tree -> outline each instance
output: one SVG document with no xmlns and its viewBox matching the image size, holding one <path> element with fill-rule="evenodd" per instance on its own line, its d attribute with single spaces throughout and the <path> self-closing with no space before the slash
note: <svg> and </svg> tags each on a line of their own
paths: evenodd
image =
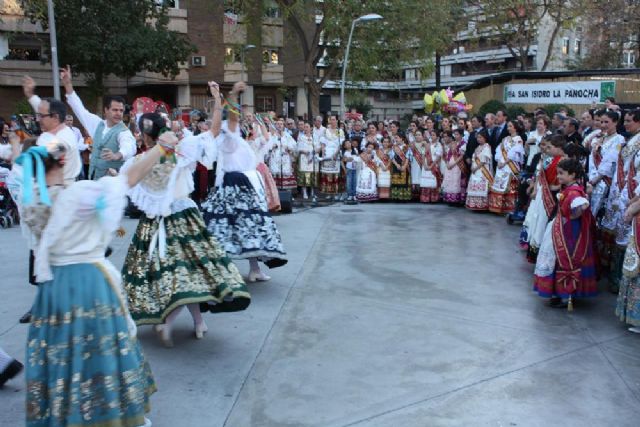
<svg viewBox="0 0 640 427">
<path fill-rule="evenodd" d="M 495 44 L 506 46 L 513 58 L 517 60 L 521 71 L 527 71 L 529 67 L 529 53 L 532 45 L 537 44 L 540 50 L 539 37 L 539 32 L 549 30 L 549 42 L 544 53 L 544 61 L 540 66 L 540 70 L 546 70 L 552 58 L 553 48 L 557 36 L 561 29 L 569 27 L 583 13 L 580 5 L 584 2 L 580 0 L 561 1 L 557 0 L 469 0 L 469 7 L 477 13 L 468 18 L 475 20 L 477 36 L 491 39 Z"/>
<path fill-rule="evenodd" d="M 143 70 L 161 73 L 166 76 L 175 77 L 179 72 L 179 63 L 184 62 L 195 49 L 184 35 L 169 30 L 167 8 L 158 4 L 157 0 L 130 0 L 126 2 L 119 2 L 121 7 L 114 6 L 113 2 L 98 0 L 54 0 L 57 35 L 59 64 L 69 64 L 74 71 L 86 74 L 90 88 L 95 95 L 100 97 L 104 91 L 104 79 L 111 74 L 124 78 L 131 77 Z M 48 28 L 47 0 L 20 0 L 25 13 L 32 21 L 41 23 L 44 28 Z"/>
<path fill-rule="evenodd" d="M 418 69 L 422 77 L 430 75 L 433 70 L 432 59 L 435 51 L 450 43 L 456 18 L 462 12 L 462 0 L 435 0 L 416 2 L 401 0 L 325 0 L 321 2 L 313 0 L 275 0 L 282 10 L 284 18 L 290 23 L 299 41 L 304 59 L 305 79 L 313 115 L 318 115 L 320 94 L 324 85 L 330 80 L 339 80 L 352 20 L 369 13 L 377 13 L 385 18 L 381 21 L 364 22 L 356 26 L 349 58 L 347 82 L 357 81 L 366 82 L 377 80 L 397 80 L 402 69 L 410 66 Z M 316 77 L 319 63 L 325 73 L 320 77 Z"/>
</svg>

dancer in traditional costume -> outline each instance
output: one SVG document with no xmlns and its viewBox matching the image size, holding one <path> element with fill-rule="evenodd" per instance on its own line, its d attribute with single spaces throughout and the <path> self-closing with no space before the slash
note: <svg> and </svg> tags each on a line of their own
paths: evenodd
<svg viewBox="0 0 640 427">
<path fill-rule="evenodd" d="M 358 177 L 358 181 L 356 191 L 356 200 L 360 202 L 368 202 L 378 200 L 377 174 L 379 166 L 379 161 L 376 156 L 374 148 L 377 143 L 369 141 L 366 143 L 365 150 L 360 155 L 360 161 L 362 165 L 361 171 Z"/>
<path fill-rule="evenodd" d="M 236 112 L 231 110 L 228 121 L 221 125 L 221 131 L 218 141 L 218 160 L 221 172 L 216 191 L 211 193 L 201 207 L 207 227 L 231 259 L 248 259 L 250 264 L 249 282 L 264 281 L 271 279 L 260 270 L 259 260 L 271 268 L 279 267 L 287 263 L 286 255 L 276 224 L 268 211 L 263 185 L 256 170 L 257 159 L 251 147 L 240 135 Z M 237 104 L 237 96 L 247 86 L 242 82 L 237 82 L 228 96 L 230 103 Z"/>
<path fill-rule="evenodd" d="M 380 200 L 387 200 L 390 198 L 391 176 L 392 161 L 393 153 L 390 137 L 386 136 L 382 138 L 381 147 L 378 149 L 376 154 L 380 162 L 377 176 L 378 194 Z"/>
<path fill-rule="evenodd" d="M 126 191 L 148 174 L 161 155 L 159 148 L 150 151 L 145 158 L 123 175 L 92 181 L 78 181 L 65 188 L 63 167 L 65 152 L 63 145 L 53 141 L 45 146 L 31 148 L 16 159 L 12 174 L 12 193 L 15 200 L 22 205 L 23 220 L 36 239 L 35 272 L 39 286 L 33 308 L 27 343 L 26 372 L 27 426 L 151 426 L 144 416 L 149 410 L 149 397 L 155 390 L 155 384 L 136 339 L 136 330 L 123 295 L 118 272 L 104 257 L 106 246 L 117 229 L 126 205 Z M 173 146 L 178 138 L 167 134 L 166 146 Z"/>
<path fill-rule="evenodd" d="M 345 138 L 345 134 L 337 125 L 337 118 L 330 115 L 328 125 L 320 139 L 321 146 L 320 165 L 321 175 L 320 192 L 330 196 L 338 196 L 339 190 L 340 164 L 340 151 L 342 143 Z"/>
<path fill-rule="evenodd" d="M 391 199 L 398 201 L 411 201 L 411 180 L 409 166 L 409 159 L 407 155 L 408 148 L 402 136 L 400 135 L 395 135 L 395 139 L 393 147 L 393 151 L 391 175 Z"/>
<path fill-rule="evenodd" d="M 552 137 L 548 136 L 543 139 L 538 146 L 542 155 L 537 166 L 537 170 L 533 200 L 528 209 L 523 225 L 522 242 L 527 246 L 527 259 L 532 263 L 536 262 L 538 252 L 544 236 L 548 223 L 552 216 L 556 206 L 557 200 L 556 194 L 561 189 L 557 179 L 557 165 L 563 158 L 562 146 L 564 138 L 559 135 Z"/>
<path fill-rule="evenodd" d="M 410 162 L 412 197 L 413 200 L 419 200 L 421 191 L 420 180 L 421 182 L 422 169 L 424 162 L 424 157 L 426 149 L 426 145 L 422 133 L 418 132 L 414 132 L 412 135 L 412 142 L 410 142 L 410 151 L 411 153 Z"/>
<path fill-rule="evenodd" d="M 628 207 L 638 183 L 635 179 L 637 167 L 636 160 L 640 147 L 640 137 L 637 133 L 636 127 L 640 127 L 640 113 L 631 112 L 625 116 L 625 128 L 632 136 L 628 141 L 621 144 L 609 193 L 605 206 L 605 214 L 601 222 L 601 226 L 604 232 L 613 235 L 613 241 L 611 245 L 611 259 L 609 271 L 609 287 L 612 292 L 617 293 L 619 289 L 622 273 L 623 259 L 632 226 L 624 221 L 624 213 Z M 637 121 L 632 120 L 637 114 Z"/>
<path fill-rule="evenodd" d="M 612 184 L 621 147 L 625 141 L 623 136 L 617 133 L 618 113 L 611 111 L 605 111 L 600 118 L 602 132 L 599 137 L 591 141 L 591 154 L 589 160 L 589 183 L 593 189 L 591 195 L 591 203 L 597 205 L 592 207 L 592 213 L 596 217 L 598 229 L 597 243 L 599 260 L 604 272 L 616 271 L 613 267 L 613 258 L 615 251 L 615 226 L 610 222 L 604 220 L 608 211 L 611 219 L 613 206 L 609 205 L 607 210 L 607 199 L 611 198 Z"/>
<path fill-rule="evenodd" d="M 319 167 L 318 158 L 320 151 L 320 144 L 315 142 L 310 124 L 305 123 L 303 130 L 298 136 L 297 147 L 297 151 L 299 155 L 297 176 L 298 178 L 298 184 L 302 189 L 303 199 L 308 199 L 310 194 L 312 198 L 315 194 L 315 189 L 318 185 L 319 179 Z"/>
<path fill-rule="evenodd" d="M 466 142 L 464 139 L 464 130 L 459 128 L 453 131 L 454 137 L 445 148 L 444 156 L 447 166 L 443 179 L 442 189 L 444 202 L 455 204 L 464 204 L 466 199 L 466 192 L 468 168 L 464 159 L 464 155 L 466 148 Z"/>
<path fill-rule="evenodd" d="M 596 270 L 594 254 L 594 219 L 589 207 L 588 197 L 581 186 L 577 184 L 583 172 L 582 166 L 576 159 L 564 159 L 558 163 L 558 181 L 564 188 L 558 195 L 559 204 L 556 216 L 548 226 L 538 255 L 535 270 L 534 290 L 542 297 L 551 298 L 550 305 L 554 307 L 568 307 L 572 310 L 572 299 L 595 296 L 597 292 Z"/>
<path fill-rule="evenodd" d="M 294 190 L 297 186 L 294 165 L 294 160 L 296 156 L 296 143 L 292 136 L 284 130 L 284 119 L 278 119 L 275 124 L 275 129 L 270 139 L 269 146 L 268 162 L 270 171 L 275 180 L 276 184 L 279 189 Z"/>
<path fill-rule="evenodd" d="M 260 118 L 256 116 L 251 116 L 252 123 L 247 139 L 247 141 L 253 149 L 256 156 L 257 163 L 256 170 L 260 174 L 264 188 L 269 212 L 275 212 L 280 211 L 281 207 L 278 189 L 275 181 L 265 161 L 268 155 L 270 143 L 270 134 L 265 122 L 269 122 L 268 117 Z"/>
<path fill-rule="evenodd" d="M 193 319 L 196 338 L 201 339 L 208 329 L 200 313 L 200 303 L 212 312 L 244 310 L 250 304 L 250 297 L 240 273 L 211 234 L 207 230 L 197 206 L 189 197 L 193 189 L 193 173 L 197 163 L 208 163 L 206 158 L 212 148 L 202 138 L 191 136 L 180 141 L 175 153 L 170 153 L 154 166 L 152 172 L 128 193 L 131 200 L 145 215 L 141 218 L 126 257 L 122 272 L 124 285 L 132 315 L 138 325 L 152 324 L 162 326 L 157 328 L 164 346 L 172 347 L 171 332 L 172 324 L 186 305 Z M 141 116 L 139 124 L 147 151 L 158 144 L 158 139 L 166 129 L 165 119 L 159 114 L 149 113 Z M 214 113 L 214 128 L 208 132 L 219 133 L 220 105 L 216 105 Z M 144 158 L 142 154 L 124 164 L 122 169 L 125 173 L 128 168 Z M 214 96 L 218 103 L 220 96 Z"/>
<path fill-rule="evenodd" d="M 524 147 L 522 139 L 519 135 L 522 130 L 521 125 L 516 121 L 508 121 L 507 128 L 509 135 L 502 140 L 500 144 L 496 149 L 495 158 L 497 165 L 494 179 L 489 192 L 489 211 L 500 214 L 506 214 L 514 211 L 518 192 L 519 179 L 520 169 L 524 160 Z"/>
<path fill-rule="evenodd" d="M 442 176 L 440 166 L 440 162 L 443 154 L 441 146 L 437 140 L 426 141 L 425 150 L 422 166 L 420 181 L 421 192 L 420 193 L 420 202 L 425 203 L 435 203 L 440 201 L 440 189 L 442 182 Z"/>
<path fill-rule="evenodd" d="M 485 128 L 476 134 L 478 145 L 473 154 L 471 161 L 471 171 L 467 188 L 467 198 L 465 203 L 465 207 L 471 210 L 484 211 L 488 209 L 488 199 L 489 187 L 493 181 L 491 147 L 488 143 L 489 139 L 489 135 Z"/>
</svg>

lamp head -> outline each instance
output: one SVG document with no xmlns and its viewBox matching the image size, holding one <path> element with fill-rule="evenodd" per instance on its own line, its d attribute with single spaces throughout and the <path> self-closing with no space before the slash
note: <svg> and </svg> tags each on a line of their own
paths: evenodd
<svg viewBox="0 0 640 427">
<path fill-rule="evenodd" d="M 368 21 L 384 19 L 383 18 L 382 16 L 378 14 L 372 13 L 373 14 L 368 14 L 361 16 L 355 20 L 357 21 L 355 22 L 364 22 Z"/>
</svg>

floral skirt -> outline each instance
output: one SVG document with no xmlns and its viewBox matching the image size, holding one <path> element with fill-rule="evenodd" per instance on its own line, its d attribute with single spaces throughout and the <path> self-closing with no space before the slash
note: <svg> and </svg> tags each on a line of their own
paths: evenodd
<svg viewBox="0 0 640 427">
<path fill-rule="evenodd" d="M 509 183 L 509 187 L 505 193 L 501 193 L 495 192 L 490 188 L 488 199 L 489 211 L 494 213 L 503 214 L 514 212 L 517 198 L 519 181 L 513 176 Z"/>
<path fill-rule="evenodd" d="M 193 303 L 209 302 L 215 308 L 211 311 L 224 312 L 244 310 L 250 304 L 250 296 L 238 270 L 215 239 L 207 230 L 200 214 L 196 208 L 189 208 L 171 215 L 163 219 L 166 236 L 166 256 L 161 258 L 157 247 L 153 247 L 153 254 L 150 260 L 149 253 L 160 225 L 159 219 L 143 216 L 140 220 L 126 257 L 122 272 L 124 288 L 127 295 L 131 314 L 137 324 L 158 324 L 163 323 L 167 315 L 180 306 Z"/>
<path fill-rule="evenodd" d="M 264 163 L 260 162 L 256 168 L 257 172 L 261 175 L 264 185 L 266 198 L 269 211 L 279 211 L 281 208 L 279 194 L 275 181 L 268 167 Z"/>
<path fill-rule="evenodd" d="M 281 176 L 278 174 L 274 175 L 272 174 L 277 188 L 281 189 L 285 189 L 289 190 L 296 189 L 298 184 L 296 178 L 294 174 Z"/>
<path fill-rule="evenodd" d="M 476 196 L 466 196 L 465 206 L 467 209 L 481 211 L 486 211 L 488 208 L 488 197 Z"/>
<path fill-rule="evenodd" d="M 640 275 L 632 278 L 623 277 L 620 283 L 620 287 L 617 299 L 617 303 L 615 311 L 616 316 L 622 321 L 632 326 L 640 327 Z"/>
<path fill-rule="evenodd" d="M 421 188 L 420 195 L 420 202 L 425 203 L 435 203 L 440 201 L 440 189 L 438 188 Z"/>
<path fill-rule="evenodd" d="M 26 369 L 27 427 L 71 427 L 78 426 L 137 427 L 144 424 L 144 414 L 149 411 L 149 397 L 156 389 L 150 369 L 143 356 L 138 341 L 129 334 L 126 311 L 114 288 L 101 268 L 93 264 L 74 264 L 52 267 L 54 280 L 38 285 L 38 293 L 32 309 L 32 319 L 28 335 Z"/>
<path fill-rule="evenodd" d="M 320 192 L 327 194 L 338 194 L 339 190 L 339 173 L 321 173 L 320 182 Z"/>
<path fill-rule="evenodd" d="M 410 201 L 412 197 L 412 192 L 410 180 L 410 175 L 408 171 L 397 171 L 394 169 L 391 174 L 391 200 Z"/>
<path fill-rule="evenodd" d="M 237 172 L 227 172 L 224 176 L 222 185 L 215 193 L 211 193 L 202 206 L 204 218 L 208 229 L 222 246 L 228 256 L 234 259 L 246 259 L 255 257 L 271 268 L 279 267 L 287 263 L 286 254 L 275 222 L 267 210 L 264 200 L 258 193 L 247 176 L 243 173 Z"/>
<path fill-rule="evenodd" d="M 319 178 L 319 172 L 312 173 L 314 172 L 307 172 L 297 171 L 297 185 L 303 187 L 314 187 L 318 186 Z"/>
</svg>

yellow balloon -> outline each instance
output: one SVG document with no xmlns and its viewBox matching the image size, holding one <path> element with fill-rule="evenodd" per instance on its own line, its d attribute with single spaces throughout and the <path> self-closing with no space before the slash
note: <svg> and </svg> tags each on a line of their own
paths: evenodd
<svg viewBox="0 0 640 427">
<path fill-rule="evenodd" d="M 440 92 L 440 104 L 443 105 L 447 105 L 449 102 L 449 100 L 445 89 L 442 89 Z"/>
<path fill-rule="evenodd" d="M 426 94 L 425 94 L 424 98 L 425 108 L 425 112 L 428 113 L 432 112 L 434 103 L 434 99 L 432 95 Z"/>
<path fill-rule="evenodd" d="M 466 98 L 463 92 L 460 92 L 456 95 L 455 95 L 453 99 L 463 104 L 466 104 Z"/>
</svg>

